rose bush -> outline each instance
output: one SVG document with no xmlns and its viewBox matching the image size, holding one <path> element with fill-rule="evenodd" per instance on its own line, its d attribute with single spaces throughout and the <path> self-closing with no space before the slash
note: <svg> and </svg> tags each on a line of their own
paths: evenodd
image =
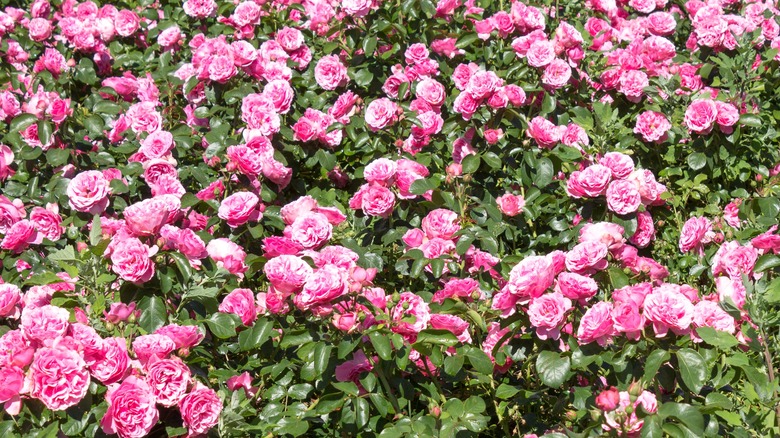
<svg viewBox="0 0 780 438">
<path fill-rule="evenodd" d="M 0 395 L 2 436 L 462 436 L 766 436 L 780 433 L 777 368 L 780 364 L 780 148 L 776 139 L 780 120 L 780 11 L 774 1 L 584 1 L 403 0 L 398 2 L 310 0 L 277 1 L 133 0 L 113 4 L 71 0 L 0 1 L 0 263 Z"/>
</svg>

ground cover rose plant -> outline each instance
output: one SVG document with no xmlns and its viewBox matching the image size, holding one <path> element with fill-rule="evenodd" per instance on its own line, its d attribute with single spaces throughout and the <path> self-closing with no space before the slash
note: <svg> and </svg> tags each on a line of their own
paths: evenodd
<svg viewBox="0 0 780 438">
<path fill-rule="evenodd" d="M 555 1 L 431 0 L 152 1 L 0 0 L 0 405 L 0 436 L 422 436 L 631 437 L 768 436 L 780 434 L 778 382 L 780 335 L 780 96 L 780 9 L 772 0 L 620 0 Z"/>
</svg>

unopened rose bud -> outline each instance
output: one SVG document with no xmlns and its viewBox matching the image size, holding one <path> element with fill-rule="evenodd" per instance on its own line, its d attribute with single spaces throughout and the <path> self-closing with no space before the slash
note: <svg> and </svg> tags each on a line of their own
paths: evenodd
<svg viewBox="0 0 780 438">
<path fill-rule="evenodd" d="M 452 163 L 447 166 L 446 171 L 448 176 L 451 176 L 456 177 L 461 175 L 462 173 L 462 165 L 458 163 Z"/>
<path fill-rule="evenodd" d="M 629 385 L 628 392 L 631 396 L 637 397 L 643 393 L 644 389 L 639 381 L 634 381 Z"/>
<path fill-rule="evenodd" d="M 360 267 L 355 267 L 352 274 L 352 279 L 358 282 L 362 283 L 366 280 L 367 276 L 367 274 L 366 270 Z"/>
<path fill-rule="evenodd" d="M 430 409 L 431 415 L 432 415 L 437 418 L 440 416 L 441 412 L 441 408 L 438 406 L 432 406 Z"/>
<path fill-rule="evenodd" d="M 76 63 L 75 59 L 71 58 L 67 60 L 67 66 L 73 68 L 71 67 L 75 67 Z"/>
<path fill-rule="evenodd" d="M 105 325 L 106 329 L 109 331 L 113 331 L 115 327 L 115 325 L 114 324 L 110 322 L 106 322 Z"/>
</svg>

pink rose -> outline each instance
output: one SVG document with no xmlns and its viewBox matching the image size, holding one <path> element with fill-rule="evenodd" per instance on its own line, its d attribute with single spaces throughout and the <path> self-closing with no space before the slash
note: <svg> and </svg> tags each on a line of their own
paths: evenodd
<svg viewBox="0 0 780 438">
<path fill-rule="evenodd" d="M 663 114 L 652 111 L 645 111 L 639 115 L 633 132 L 641 135 L 645 142 L 658 142 L 663 141 L 667 136 L 667 132 L 672 128 L 671 124 Z"/>
<path fill-rule="evenodd" d="M 134 34 L 139 29 L 140 19 L 132 10 L 123 9 L 116 15 L 114 24 L 117 34 L 124 37 L 128 37 Z"/>
<path fill-rule="evenodd" d="M 89 364 L 89 369 L 92 376 L 103 384 L 108 385 L 118 382 L 125 376 L 130 365 L 130 358 L 127 351 L 125 338 L 119 337 L 112 337 L 101 340 L 103 348 L 97 360 Z"/>
<path fill-rule="evenodd" d="M 533 67 L 544 67 L 551 63 L 555 58 L 555 50 L 553 42 L 546 40 L 539 40 L 532 42 L 526 54 L 528 64 Z"/>
<path fill-rule="evenodd" d="M 336 55 L 327 55 L 320 59 L 315 66 L 315 80 L 319 86 L 326 90 L 334 90 L 340 86 L 344 86 L 348 83 L 349 79 L 347 75 L 347 69 Z"/>
<path fill-rule="evenodd" d="M 585 169 L 579 174 L 577 179 L 579 186 L 584 194 L 589 197 L 597 197 L 605 193 L 612 177 L 612 172 L 610 168 L 599 164 L 594 164 Z"/>
<path fill-rule="evenodd" d="M 610 210 L 620 215 L 626 215 L 635 212 L 641 204 L 641 197 L 635 183 L 625 180 L 614 180 L 609 185 L 606 192 L 607 203 Z"/>
<path fill-rule="evenodd" d="M 702 250 L 702 245 L 710 242 L 713 234 L 711 222 L 707 218 L 701 217 L 692 217 L 686 221 L 681 231 L 679 242 L 679 248 L 681 252 L 685 253 L 693 249 L 699 249 L 700 253 Z"/>
<path fill-rule="evenodd" d="M 508 292 L 524 301 L 541 296 L 547 289 L 551 287 L 554 281 L 555 274 L 553 257 L 547 256 L 530 256 L 525 258 L 510 271 L 508 283 L 505 288 Z"/>
<path fill-rule="evenodd" d="M 243 324 L 246 326 L 252 325 L 257 318 L 257 313 L 254 294 L 251 290 L 238 288 L 230 292 L 223 300 L 218 309 L 221 312 L 234 314 L 240 317 Z"/>
<path fill-rule="evenodd" d="M 284 27 L 276 33 L 275 39 L 285 51 L 290 52 L 297 50 L 304 44 L 305 40 L 301 31 L 297 29 L 289 27 Z"/>
<path fill-rule="evenodd" d="M 561 141 L 563 133 L 559 127 L 543 117 L 537 116 L 530 121 L 526 133 L 529 137 L 533 139 L 543 148 L 551 148 L 558 144 Z"/>
<path fill-rule="evenodd" d="M 179 199 L 174 196 L 168 195 L 162 195 L 147 199 L 126 207 L 123 213 L 127 228 L 136 236 L 153 236 L 159 233 L 160 229 L 166 224 L 172 221 L 179 212 L 181 205 Z"/>
<path fill-rule="evenodd" d="M 532 299 L 527 311 L 530 323 L 535 328 L 538 337 L 543 340 L 550 339 L 557 340 L 560 336 L 560 329 L 564 322 L 566 317 L 566 313 L 572 308 L 572 303 L 570 299 L 557 292 L 542 295 Z"/>
<path fill-rule="evenodd" d="M 148 335 L 142 335 L 135 338 L 132 343 L 133 350 L 136 356 L 143 366 L 150 361 L 161 359 L 165 359 L 176 347 L 175 343 L 167 336 L 160 334 L 150 334 Z"/>
<path fill-rule="evenodd" d="M 25 374 L 21 368 L 14 366 L 4 366 L 0 368 L 0 403 L 4 403 L 5 411 L 11 415 L 18 415 L 21 405 L 20 393 L 24 390 Z"/>
<path fill-rule="evenodd" d="M 143 140 L 141 142 L 141 147 L 138 151 L 151 159 L 160 158 L 168 154 L 174 146 L 173 135 L 167 131 L 160 130 L 151 133 Z"/>
<path fill-rule="evenodd" d="M 416 96 L 433 106 L 439 106 L 443 104 L 447 94 L 443 85 L 434 79 L 426 78 L 417 83 L 415 90 Z"/>
<path fill-rule="evenodd" d="M 455 315 L 445 314 L 432 314 L 430 318 L 430 324 L 431 328 L 439 330 L 447 330 L 454 334 L 461 343 L 470 343 L 473 341 L 469 331 L 470 324 L 463 319 Z"/>
<path fill-rule="evenodd" d="M 611 316 L 613 305 L 609 302 L 598 302 L 588 309 L 582 317 L 577 332 L 578 344 L 587 344 L 596 341 L 600 346 L 604 346 L 611 341 L 612 337 L 615 333 Z"/>
<path fill-rule="evenodd" d="M 633 160 L 630 156 L 617 152 L 607 152 L 598 162 L 598 164 L 608 167 L 611 171 L 614 178 L 618 179 L 622 179 L 627 177 L 635 170 L 635 166 Z"/>
<path fill-rule="evenodd" d="M 234 168 L 245 175 L 252 177 L 256 177 L 262 174 L 264 160 L 263 157 L 252 149 L 245 145 L 228 146 L 226 154 L 230 162 L 230 165 L 235 166 Z"/>
<path fill-rule="evenodd" d="M 300 293 L 295 296 L 294 302 L 297 307 L 302 310 L 308 310 L 315 306 L 324 305 L 328 305 L 333 300 L 347 293 L 346 273 L 347 272 L 333 265 L 325 265 L 307 276 L 306 280 Z"/>
<path fill-rule="evenodd" d="M 28 220 L 22 220 L 15 223 L 7 232 L 0 243 L 0 248 L 11 251 L 15 253 L 19 253 L 25 250 L 31 244 L 38 244 L 42 242 L 43 236 L 36 228 L 35 224 Z"/>
<path fill-rule="evenodd" d="M 255 221 L 258 220 L 261 214 L 256 208 L 259 202 L 259 198 L 254 193 L 248 192 L 237 192 L 224 199 L 220 205 L 218 212 L 218 217 L 226 221 L 231 228 L 236 228 L 246 223 L 251 220 Z"/>
<path fill-rule="evenodd" d="M 51 36 L 52 27 L 48 19 L 42 18 L 32 18 L 27 25 L 29 32 L 30 38 L 35 41 L 39 42 L 43 41 L 47 39 Z"/>
<path fill-rule="evenodd" d="M 154 102 L 141 102 L 133 105 L 129 108 L 125 114 L 129 122 L 131 129 L 137 133 L 146 132 L 153 132 L 162 128 L 162 115 L 156 110 L 156 106 Z"/>
<path fill-rule="evenodd" d="M 492 71 L 479 70 L 471 75 L 464 91 L 467 93 L 476 101 L 489 97 L 501 84 L 501 79 Z"/>
<path fill-rule="evenodd" d="M 553 89 L 557 89 L 566 85 L 571 78 L 572 70 L 568 62 L 558 58 L 554 58 L 545 68 L 542 77 L 542 83 L 547 86 Z"/>
<path fill-rule="evenodd" d="M 607 265 L 606 257 L 609 249 L 603 242 L 597 241 L 587 241 L 579 244 L 566 254 L 566 266 L 568 270 L 575 273 L 586 274 L 605 269 Z"/>
<path fill-rule="evenodd" d="M 371 102 L 366 108 L 365 119 L 366 123 L 371 130 L 375 132 L 393 124 L 397 119 L 396 113 L 398 109 L 397 104 L 386 98 L 380 98 Z"/>
<path fill-rule="evenodd" d="M 511 217 L 516 216 L 522 213 L 525 202 L 524 198 L 519 195 L 515 195 L 507 193 L 495 199 L 500 211 L 504 214 Z"/>
<path fill-rule="evenodd" d="M 392 213 L 395 203 L 395 194 L 388 188 L 373 184 L 367 185 L 365 190 L 360 193 L 360 203 L 359 207 L 362 209 L 363 213 L 370 216 L 387 217 Z"/>
<path fill-rule="evenodd" d="M 429 213 L 422 221 L 421 228 L 429 239 L 434 238 L 451 239 L 461 228 L 459 218 L 456 212 L 445 209 L 435 209 Z"/>
<path fill-rule="evenodd" d="M 733 279 L 723 276 L 715 277 L 716 286 L 719 296 L 719 300 L 722 302 L 726 302 L 729 298 L 739 309 L 743 309 L 746 302 L 746 291 L 741 279 Z"/>
<path fill-rule="evenodd" d="M 29 378 L 32 384 L 30 391 L 30 396 L 37 398 L 48 408 L 55 411 L 61 411 L 77 404 L 86 395 L 90 382 L 90 376 L 85 363 L 80 354 L 73 349 L 44 347 L 37 350 L 29 371 Z"/>
<path fill-rule="evenodd" d="M 69 322 L 70 314 L 66 309 L 50 305 L 44 305 L 40 307 L 25 307 L 21 315 L 21 323 L 20 327 L 26 339 L 43 344 L 56 339 L 65 335 L 69 327 Z"/>
<path fill-rule="evenodd" d="M 25 215 L 24 206 L 21 200 L 10 201 L 9 199 L 2 195 L 0 195 L 0 233 L 6 234 L 14 224 L 22 219 Z"/>
<path fill-rule="evenodd" d="M 598 290 L 598 286 L 595 280 L 589 277 L 574 273 L 563 272 L 558 275 L 555 290 L 558 293 L 568 298 L 582 302 L 594 296 Z"/>
<path fill-rule="evenodd" d="M 614 328 L 617 332 L 624 333 L 626 337 L 634 341 L 639 340 L 640 336 L 645 324 L 645 318 L 640 312 L 639 306 L 634 301 L 628 300 L 629 301 L 616 302 L 615 306 L 612 311 L 612 320 Z"/>
<path fill-rule="evenodd" d="M 623 246 L 626 240 L 623 238 L 624 230 L 620 225 L 608 222 L 586 223 L 580 230 L 579 235 L 579 242 L 596 241 L 603 243 L 611 250 L 616 250 Z"/>
<path fill-rule="evenodd" d="M 730 241 L 723 244 L 718 250 L 712 260 L 712 269 L 713 275 L 724 273 L 735 279 L 740 279 L 743 274 L 749 275 L 753 274 L 753 270 L 758 257 L 758 251 L 748 243 L 744 246 L 736 241 Z"/>
<path fill-rule="evenodd" d="M 281 114 L 285 114 L 289 112 L 294 96 L 294 92 L 288 81 L 277 79 L 271 81 L 266 84 L 263 90 L 263 94 L 268 97 L 269 97 L 277 113 Z"/>
<path fill-rule="evenodd" d="M 58 206 L 51 204 L 46 208 L 34 207 L 30 215 L 30 220 L 34 225 L 38 232 L 51 241 L 55 241 L 59 240 L 65 229 L 61 226 L 62 219 L 58 212 Z"/>
<path fill-rule="evenodd" d="M 213 427 L 217 424 L 222 408 L 222 402 L 216 392 L 198 382 L 190 392 L 179 403 L 179 409 L 183 419 L 184 425 L 188 430 L 191 435 L 205 434 Z"/>
<path fill-rule="evenodd" d="M 117 387 L 109 390 L 105 396 L 109 406 L 101 421 L 101 427 L 106 434 L 117 434 L 122 438 L 138 438 L 146 436 L 159 419 L 159 413 L 155 404 L 155 398 L 150 387 L 146 382 L 135 376 L 130 376 Z"/>
<path fill-rule="evenodd" d="M 429 306 L 422 298 L 411 292 L 402 292 L 399 297 L 399 301 L 391 311 L 392 331 L 400 334 L 408 340 L 416 339 L 417 333 L 426 328 L 431 318 Z"/>
<path fill-rule="evenodd" d="M 69 182 L 67 189 L 67 193 L 70 207 L 75 210 L 81 212 L 87 212 L 93 214 L 99 214 L 103 212 L 108 205 L 109 183 L 100 171 L 85 171 L 80 173 Z"/>
<path fill-rule="evenodd" d="M 605 412 L 610 412 L 614 410 L 618 407 L 620 399 L 618 389 L 614 387 L 610 387 L 610 388 L 601 392 L 596 398 L 595 402 L 598 408 Z"/>
<path fill-rule="evenodd" d="M 285 235 L 289 235 L 292 240 L 306 249 L 315 249 L 320 247 L 326 243 L 332 236 L 332 226 L 324 214 L 312 212 L 297 218 L 285 231 Z"/>
<path fill-rule="evenodd" d="M 20 315 L 20 310 L 19 306 L 21 299 L 21 290 L 16 286 L 9 283 L 0 284 L 0 318 L 6 318 L 17 319 Z"/>
<path fill-rule="evenodd" d="M 382 184 L 383 186 L 387 186 L 393 182 L 397 170 L 397 166 L 396 162 L 385 158 L 379 158 L 366 165 L 363 173 L 366 180 L 370 183 Z"/>
<path fill-rule="evenodd" d="M 654 223 L 651 215 L 648 211 L 637 212 L 637 228 L 634 234 L 630 237 L 630 242 L 638 247 L 643 248 L 647 246 L 655 237 L 655 232 Z"/>
<path fill-rule="evenodd" d="M 109 311 L 104 313 L 105 320 L 113 324 L 118 324 L 116 323 L 127 321 L 130 316 L 136 314 L 136 303 L 132 303 L 129 305 L 119 302 L 114 302 L 116 303 L 111 303 Z"/>
<path fill-rule="evenodd" d="M 699 134 L 705 134 L 709 132 L 716 121 L 718 112 L 717 106 L 713 100 L 709 99 L 698 99 L 691 102 L 685 112 L 684 121 L 688 129 Z"/>
<path fill-rule="evenodd" d="M 195 18 L 205 18 L 214 14 L 217 8 L 217 5 L 214 0 L 186 0 L 183 5 L 183 8 L 186 14 Z"/>
<path fill-rule="evenodd" d="M 731 132 L 731 128 L 739 121 L 740 114 L 738 109 L 733 104 L 719 101 L 715 101 L 717 109 L 717 115 L 716 122 L 724 132 L 729 133 Z"/>
<path fill-rule="evenodd" d="M 218 238 L 210 241 L 206 248 L 209 256 L 216 262 L 218 266 L 227 270 L 240 278 L 243 278 L 243 274 L 248 270 L 248 266 L 245 265 L 244 261 L 246 257 L 246 252 L 238 245 L 226 238 Z"/>
<path fill-rule="evenodd" d="M 664 337 L 670 329 L 679 335 L 686 334 L 693 320 L 694 312 L 694 307 L 690 300 L 672 285 L 665 285 L 653 289 L 653 292 L 646 297 L 644 303 L 644 314 L 647 319 L 652 322 L 657 337 Z"/>
<path fill-rule="evenodd" d="M 175 349 L 188 349 L 197 345 L 203 340 L 205 336 L 198 327 L 193 325 L 183 326 L 176 324 L 168 324 L 156 330 L 155 334 L 167 337 L 172 340 L 175 346 Z"/>
<path fill-rule="evenodd" d="M 736 330 L 736 323 L 733 317 L 723 310 L 717 302 L 706 300 L 701 300 L 694 307 L 693 323 L 695 327 L 710 327 L 717 330 L 733 334 Z"/>
<path fill-rule="evenodd" d="M 114 248 L 111 256 L 112 270 L 124 280 L 139 284 L 149 281 L 155 272 L 155 266 L 151 257 L 157 253 L 158 247 L 149 247 L 143 243 L 137 238 L 133 237 L 129 237 L 118 242 Z"/>
<path fill-rule="evenodd" d="M 292 255 L 281 255 L 270 260 L 264 265 L 264 271 L 269 281 L 275 289 L 283 293 L 293 293 L 301 290 L 307 279 L 313 272 L 311 267 L 299 257 Z"/>
<path fill-rule="evenodd" d="M 178 358 L 162 359 L 147 365 L 146 372 L 146 383 L 149 385 L 150 393 L 156 398 L 156 402 L 166 407 L 171 407 L 177 405 L 183 398 L 189 386 L 191 379 L 191 373 L 187 365 Z"/>
</svg>

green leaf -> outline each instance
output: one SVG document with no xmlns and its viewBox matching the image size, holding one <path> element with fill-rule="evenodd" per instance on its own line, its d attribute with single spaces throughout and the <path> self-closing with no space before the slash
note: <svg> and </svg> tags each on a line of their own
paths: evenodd
<svg viewBox="0 0 780 438">
<path fill-rule="evenodd" d="M 428 190 L 432 190 L 436 188 L 430 179 L 421 178 L 416 180 L 412 183 L 410 187 L 409 192 L 416 195 L 421 195 L 428 191 Z"/>
<path fill-rule="evenodd" d="M 770 254 L 765 254 L 757 259 L 754 269 L 754 272 L 761 272 L 780 266 L 780 257 L 776 255 Z"/>
<path fill-rule="evenodd" d="M 64 248 L 60 250 L 51 253 L 47 256 L 48 260 L 53 261 L 75 261 L 77 260 L 74 248 L 70 244 Z"/>
<path fill-rule="evenodd" d="M 167 311 L 163 300 L 157 296 L 148 296 L 142 298 L 138 303 L 138 307 L 141 311 L 139 319 L 139 325 L 148 333 L 152 333 L 167 323 Z"/>
<path fill-rule="evenodd" d="M 211 331 L 217 338 L 224 339 L 230 338 L 236 335 L 236 329 L 241 323 L 237 315 L 219 312 L 214 314 L 208 319 L 205 322 Z"/>
<path fill-rule="evenodd" d="M 708 371 L 707 365 L 701 355 L 697 352 L 688 348 L 684 348 L 679 350 L 676 354 L 678 360 L 680 376 L 687 387 L 695 394 L 699 393 L 707 379 Z"/>
<path fill-rule="evenodd" d="M 392 349 L 389 337 L 385 334 L 381 332 L 377 331 L 371 331 L 368 335 L 370 341 L 379 357 L 384 360 L 391 360 L 392 356 Z"/>
<path fill-rule="evenodd" d="M 357 386 L 354 382 L 350 381 L 344 382 L 333 382 L 332 385 L 336 388 L 345 393 L 354 397 L 359 394 L 359 390 Z"/>
<path fill-rule="evenodd" d="M 285 332 L 284 336 L 280 342 L 280 348 L 287 348 L 291 346 L 298 346 L 314 340 L 312 334 L 308 330 L 305 329 L 301 330 L 289 330 Z"/>
<path fill-rule="evenodd" d="M 643 380 L 647 383 L 652 383 L 655 377 L 662 365 L 670 360 L 671 356 L 669 352 L 663 349 L 657 349 L 648 355 L 644 363 L 644 370 Z"/>
<path fill-rule="evenodd" d="M 89 238 L 90 245 L 95 246 L 101 242 L 102 238 L 102 233 L 101 220 L 99 215 L 95 215 L 93 218 Z"/>
<path fill-rule="evenodd" d="M 371 36 L 372 37 L 365 38 L 362 43 L 362 47 L 364 54 L 368 57 L 373 57 L 373 55 L 378 43 L 377 37 Z"/>
<path fill-rule="evenodd" d="M 738 345 L 739 341 L 732 334 L 709 327 L 700 327 L 695 330 L 699 337 L 709 344 L 722 349 L 729 349 Z"/>
<path fill-rule="evenodd" d="M 53 130 L 53 126 L 51 122 L 46 120 L 40 120 L 37 124 L 38 130 L 38 134 L 40 142 L 45 145 L 50 143 Z"/>
<path fill-rule="evenodd" d="M 469 362 L 477 372 L 483 374 L 488 375 L 492 375 L 493 371 L 493 364 L 490 358 L 480 349 L 475 347 L 471 347 L 466 353 L 466 357 L 468 358 Z"/>
<path fill-rule="evenodd" d="M 354 399 L 355 410 L 356 420 L 356 427 L 360 428 L 364 427 L 368 422 L 370 414 L 370 410 L 368 401 L 364 398 L 359 397 Z"/>
<path fill-rule="evenodd" d="M 658 415 L 664 418 L 672 417 L 676 418 L 698 436 L 702 436 L 704 431 L 704 419 L 700 411 L 696 408 L 687 404 L 669 402 L 662 405 L 658 408 Z"/>
<path fill-rule="evenodd" d="M 10 123 L 8 128 L 9 132 L 19 132 L 27 128 L 33 124 L 37 122 L 38 119 L 35 115 L 27 113 L 23 113 L 15 117 Z"/>
<path fill-rule="evenodd" d="M 170 252 L 169 254 L 173 259 L 181 276 L 184 283 L 188 283 L 191 277 L 192 273 L 192 267 L 189 261 L 182 253 L 178 252 Z"/>
<path fill-rule="evenodd" d="M 323 342 L 318 342 L 315 347 L 314 352 L 313 360 L 314 364 L 314 369 L 318 377 L 322 375 L 325 370 L 327 369 L 333 347 Z"/>
<path fill-rule="evenodd" d="M 447 330 L 427 329 L 419 332 L 416 341 L 413 346 L 421 344 L 431 344 L 448 346 L 448 347 L 457 345 L 459 342 L 456 336 L 451 332 Z"/>
<path fill-rule="evenodd" d="M 741 115 L 739 119 L 740 124 L 753 127 L 760 127 L 762 124 L 761 118 L 758 115 L 745 113 Z"/>
<path fill-rule="evenodd" d="M 551 160 L 545 157 L 543 157 L 537 161 L 536 170 L 536 175 L 534 179 L 534 184 L 540 189 L 545 187 L 551 183 L 553 179 L 554 173 L 554 169 L 553 164 Z"/>
<path fill-rule="evenodd" d="M 521 391 L 513 386 L 503 383 L 496 389 L 495 396 L 498 398 L 504 400 L 510 399 L 516 394 Z"/>
<path fill-rule="evenodd" d="M 457 353 L 450 356 L 445 357 L 444 362 L 444 369 L 445 373 L 451 376 L 454 376 L 460 372 L 464 363 L 465 358 L 463 354 Z"/>
<path fill-rule="evenodd" d="M 558 353 L 550 351 L 542 351 L 537 358 L 536 364 L 536 368 L 544 385 L 555 388 L 560 387 L 570 376 L 571 360 L 568 356 L 563 357 Z"/>
<path fill-rule="evenodd" d="M 698 152 L 694 152 L 688 156 L 687 161 L 688 165 L 694 170 L 700 170 L 706 165 L 707 161 L 707 157 L 704 153 Z"/>
<path fill-rule="evenodd" d="M 467 174 L 473 173 L 479 168 L 480 162 L 480 157 L 474 154 L 470 154 L 463 158 L 461 163 L 462 167 L 462 173 Z"/>
<path fill-rule="evenodd" d="M 66 149 L 56 149 L 51 149 L 46 152 L 46 159 L 48 164 L 52 166 L 59 166 L 64 165 L 67 161 L 70 155 L 70 150 Z"/>
<path fill-rule="evenodd" d="M 622 269 L 615 267 L 610 267 L 608 271 L 609 276 L 613 289 L 619 289 L 629 284 L 629 280 L 628 276 L 624 273 Z"/>
<path fill-rule="evenodd" d="M 287 394 L 292 398 L 298 400 L 302 400 L 306 399 L 308 395 L 314 388 L 310 383 L 306 383 L 299 384 L 293 385 L 287 390 Z"/>
<path fill-rule="evenodd" d="M 780 277 L 773 279 L 766 288 L 764 298 L 768 303 L 773 304 L 780 302 Z"/>
<path fill-rule="evenodd" d="M 241 351 L 248 351 L 260 348 L 270 337 L 273 329 L 273 321 L 263 318 L 259 318 L 251 328 L 240 333 L 238 338 L 239 346 Z"/>
<path fill-rule="evenodd" d="M 98 134 L 96 135 L 102 134 L 105 122 L 101 117 L 93 114 L 85 118 L 83 122 L 85 127 L 93 135 Z"/>
</svg>

